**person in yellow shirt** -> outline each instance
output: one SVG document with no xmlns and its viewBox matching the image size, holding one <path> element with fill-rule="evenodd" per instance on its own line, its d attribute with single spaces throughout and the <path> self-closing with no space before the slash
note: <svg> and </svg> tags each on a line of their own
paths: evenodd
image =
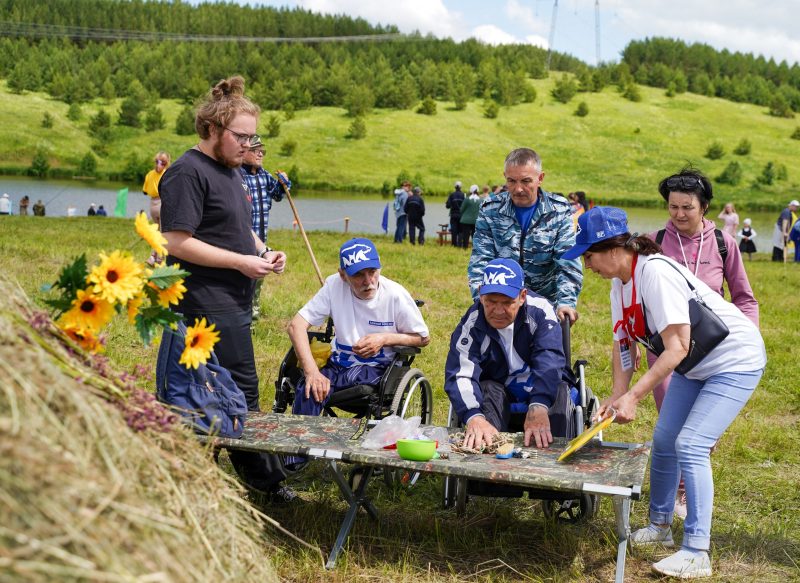
<svg viewBox="0 0 800 583">
<path fill-rule="evenodd" d="M 151 220 L 160 225 L 161 200 L 158 188 L 161 178 L 170 164 L 170 157 L 168 153 L 160 150 L 156 155 L 154 161 L 154 169 L 148 172 L 145 178 L 142 190 L 144 194 L 150 196 L 150 212 Z M 160 263 L 163 259 L 154 252 L 148 260 L 148 264 Z"/>
</svg>

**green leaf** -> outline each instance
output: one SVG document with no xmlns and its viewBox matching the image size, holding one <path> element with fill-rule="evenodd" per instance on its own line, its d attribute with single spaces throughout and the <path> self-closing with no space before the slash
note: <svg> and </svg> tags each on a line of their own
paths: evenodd
<svg viewBox="0 0 800 583">
<path fill-rule="evenodd" d="M 135 319 L 135 326 L 138 333 L 144 343 L 149 345 L 160 327 L 167 326 L 176 323 L 182 319 L 181 315 L 160 306 L 151 306 L 146 308 L 140 309 Z"/>
<path fill-rule="evenodd" d="M 55 287 L 61 290 L 60 297 L 43 301 L 57 311 L 56 318 L 61 313 L 69 309 L 77 295 L 77 291 L 87 288 L 86 280 L 88 273 L 86 255 L 82 254 L 71 263 L 63 267 L 56 282 L 42 286 L 42 291 L 52 292 Z"/>
<path fill-rule="evenodd" d="M 190 273 L 174 266 L 164 266 L 154 269 L 152 275 L 147 279 L 157 287 L 162 290 L 167 288 L 173 285 L 179 281 L 186 278 Z"/>
</svg>

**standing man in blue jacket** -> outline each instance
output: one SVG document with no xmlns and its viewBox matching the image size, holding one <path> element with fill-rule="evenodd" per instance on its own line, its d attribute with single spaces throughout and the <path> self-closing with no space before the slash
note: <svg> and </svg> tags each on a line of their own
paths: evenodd
<svg viewBox="0 0 800 583">
<path fill-rule="evenodd" d="M 582 286 L 583 272 L 579 260 L 563 260 L 562 255 L 574 245 L 575 237 L 569 202 L 562 196 L 552 194 L 539 187 L 544 177 L 540 155 L 528 148 L 518 148 L 509 153 L 504 162 L 505 190 L 491 197 L 482 204 L 475 226 L 472 254 L 468 265 L 468 276 L 473 298 L 477 295 L 486 265 L 492 260 L 499 257 L 515 259 L 523 269 L 526 288 L 548 299 L 555 307 L 559 318 L 567 317 L 572 324 L 578 319 L 577 299 Z"/>
<path fill-rule="evenodd" d="M 478 448 L 483 444 L 490 445 L 495 434 L 508 430 L 512 412 L 525 412 L 524 441 L 526 447 L 533 443 L 541 449 L 553 442 L 548 409 L 555 403 L 565 363 L 561 329 L 553 307 L 547 299 L 526 290 L 522 270 L 514 259 L 495 259 L 486 266 L 479 289 L 479 301 L 469 308 L 452 335 L 445 371 L 445 390 L 461 423 L 465 425 L 465 447 Z"/>
</svg>

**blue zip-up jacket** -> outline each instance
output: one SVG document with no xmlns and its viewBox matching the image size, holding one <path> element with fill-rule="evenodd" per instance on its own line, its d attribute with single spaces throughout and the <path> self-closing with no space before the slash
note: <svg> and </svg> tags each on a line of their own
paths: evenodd
<svg viewBox="0 0 800 583">
<path fill-rule="evenodd" d="M 507 191 L 492 196 L 482 204 L 476 223 L 472 253 L 468 267 L 468 278 L 473 298 L 477 298 L 479 288 L 486 265 L 492 260 L 498 258 L 512 258 L 519 262 L 524 272 L 526 288 L 546 298 L 556 306 L 576 307 L 583 280 L 583 270 L 579 260 L 563 260 L 560 256 L 575 244 L 575 237 L 570 206 L 566 199 L 539 189 L 537 206 L 528 229 L 525 234 L 522 254 L 519 247 L 523 237 L 521 226 L 517 220 L 511 198 Z"/>
<path fill-rule="evenodd" d="M 498 381 L 505 386 L 511 402 L 540 403 L 549 407 L 553 404 L 565 364 L 561 328 L 552 305 L 545 298 L 529 292 L 525 304 L 520 308 L 514 323 L 513 341 L 514 349 L 524 363 L 519 370 L 511 371 L 499 332 L 486 321 L 482 304 L 478 300 L 469 309 L 451 336 L 450 347 L 445 366 L 445 390 L 460 420 L 465 424 L 473 416 L 481 413 L 483 398 L 480 382 L 486 380 Z"/>
</svg>

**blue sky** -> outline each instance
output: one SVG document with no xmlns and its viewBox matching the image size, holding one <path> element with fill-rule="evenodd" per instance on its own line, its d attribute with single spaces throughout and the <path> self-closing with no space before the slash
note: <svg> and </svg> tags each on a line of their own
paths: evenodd
<svg viewBox="0 0 800 583">
<path fill-rule="evenodd" d="M 600 0 L 600 56 L 603 61 L 618 61 L 622 50 L 630 40 L 656 36 L 679 38 L 687 42 L 703 42 L 716 48 L 759 54 L 792 64 L 800 62 L 800 0 Z M 395 24 L 404 32 L 415 31 L 461 40 L 472 37 L 491 43 L 526 42 L 547 48 L 554 0 L 277 0 L 237 0 L 242 4 L 301 7 L 317 12 L 344 14 L 361 17 L 373 23 Z M 560 0 L 558 6 L 553 49 L 574 55 L 590 64 L 596 64 L 595 0 Z"/>
</svg>

